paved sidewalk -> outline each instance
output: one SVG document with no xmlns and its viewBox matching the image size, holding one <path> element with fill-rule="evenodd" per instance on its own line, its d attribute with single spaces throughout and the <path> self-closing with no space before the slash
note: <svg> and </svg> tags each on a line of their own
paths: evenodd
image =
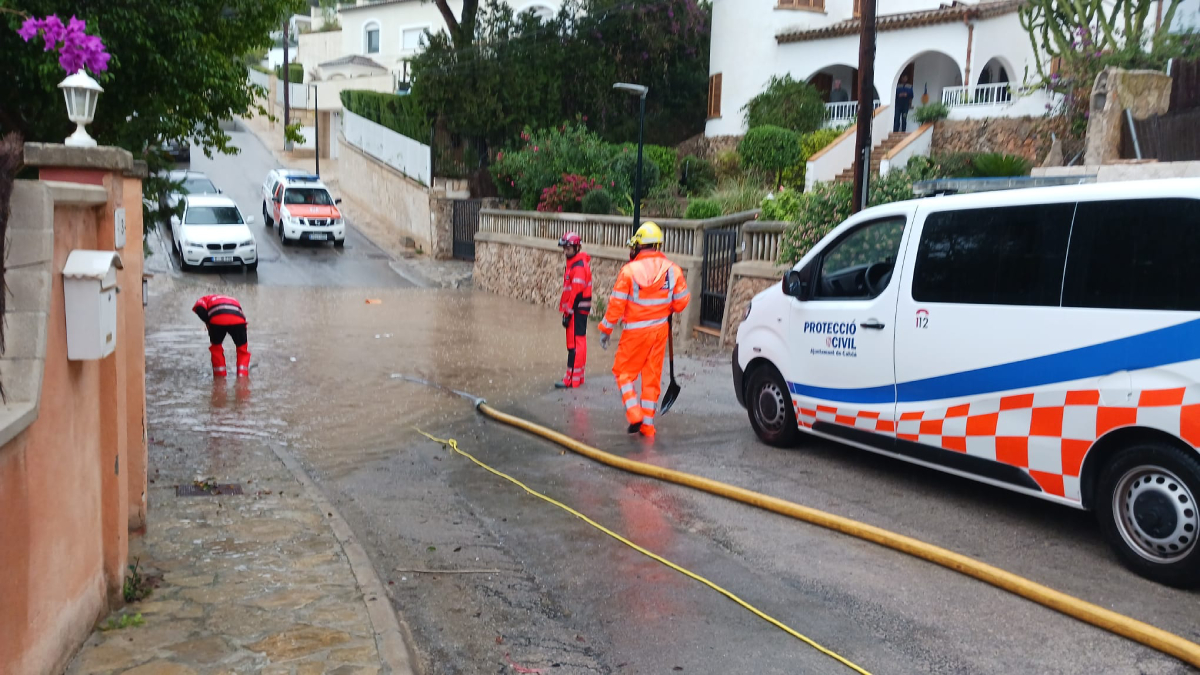
<svg viewBox="0 0 1200 675">
<path fill-rule="evenodd" d="M 176 496 L 176 484 L 194 488 L 185 457 L 187 439 L 158 436 L 152 442 L 149 522 L 145 536 L 133 539 L 131 559 L 140 558 L 139 573 L 157 585 L 146 600 L 131 603 L 101 624 L 69 667 L 68 674 L 191 675 L 226 673 L 260 673 L 272 675 L 411 673 L 400 630 L 379 580 L 347 527 L 290 457 L 259 443 L 226 449 L 220 462 L 222 474 L 213 477 L 218 484 L 240 482 L 244 495 Z M 121 617 L 141 614 L 142 624 L 103 630 L 107 626 L 121 626 Z M 241 389 L 229 378 L 228 398 L 242 397 Z"/>
<path fill-rule="evenodd" d="M 466 288 L 472 285 L 473 263 L 457 260 L 435 260 L 426 254 L 418 254 L 412 249 L 406 248 L 396 234 L 396 230 L 369 207 L 340 190 L 339 164 L 337 159 L 323 158 L 321 162 L 321 178 L 343 201 L 341 209 L 352 225 L 375 244 L 390 254 L 394 258 L 393 266 L 400 275 L 419 286 L 447 288 Z M 285 151 L 283 147 L 282 123 L 276 123 L 273 130 L 265 117 L 254 117 L 239 120 L 245 128 L 259 138 L 281 165 L 290 168 L 313 170 L 314 162 L 311 151 L 300 156 Z"/>
</svg>

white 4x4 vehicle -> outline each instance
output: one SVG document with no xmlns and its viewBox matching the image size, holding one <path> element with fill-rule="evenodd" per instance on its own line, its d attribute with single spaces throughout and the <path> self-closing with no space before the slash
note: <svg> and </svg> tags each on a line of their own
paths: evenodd
<svg viewBox="0 0 1200 675">
<path fill-rule="evenodd" d="M 1026 189 L 923 199 L 874 207 L 849 218 L 809 251 L 778 284 L 755 297 L 738 332 L 733 365 L 736 396 L 747 407 L 754 432 L 767 444 L 785 445 L 804 432 L 1068 506 L 1096 511 L 1104 536 L 1127 567 L 1155 581 L 1183 587 L 1200 585 L 1200 329 L 1200 179 L 1185 179 Z"/>
<path fill-rule="evenodd" d="M 332 198 L 327 188 L 318 177 L 307 172 L 287 169 L 274 169 L 268 175 L 262 187 L 264 219 L 267 226 L 276 226 L 283 244 L 288 245 L 297 241 L 332 241 L 337 248 L 345 245 L 345 222 L 337 206 L 342 200 Z"/>
<path fill-rule="evenodd" d="M 256 271 L 258 266 L 256 242 L 248 226 L 253 221 L 253 217 L 244 218 L 233 199 L 220 195 L 185 195 L 183 199 L 184 209 L 181 217 L 171 219 L 172 241 L 180 256 L 181 265 L 184 271 L 204 266 L 244 265 L 248 271 Z"/>
</svg>

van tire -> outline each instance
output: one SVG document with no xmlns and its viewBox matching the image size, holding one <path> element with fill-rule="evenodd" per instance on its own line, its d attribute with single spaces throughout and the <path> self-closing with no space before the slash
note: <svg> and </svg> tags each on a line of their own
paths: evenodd
<svg viewBox="0 0 1200 675">
<path fill-rule="evenodd" d="M 746 407 L 751 425 L 758 437 L 766 444 L 777 447 L 792 447 L 798 442 L 799 432 L 790 393 L 783 378 L 773 366 L 764 363 L 752 371 L 746 391 Z"/>
<path fill-rule="evenodd" d="M 1200 494 L 1200 459 L 1194 451 L 1185 451 L 1169 443 L 1143 440 L 1117 453 L 1103 469 L 1098 479 L 1096 509 L 1101 531 L 1124 565 L 1139 575 L 1165 585 L 1181 588 L 1200 587 L 1200 506 L 1196 501 Z"/>
</svg>

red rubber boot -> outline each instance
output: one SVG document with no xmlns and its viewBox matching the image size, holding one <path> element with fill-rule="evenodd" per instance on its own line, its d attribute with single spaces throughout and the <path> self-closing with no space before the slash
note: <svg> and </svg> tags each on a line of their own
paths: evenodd
<svg viewBox="0 0 1200 675">
<path fill-rule="evenodd" d="M 248 377 L 249 373 L 250 362 L 251 354 L 247 345 L 242 345 L 237 347 L 237 377 Z"/>
<path fill-rule="evenodd" d="M 211 345 L 209 349 L 210 352 L 214 378 L 221 378 L 226 377 L 227 373 L 226 361 L 222 345 Z"/>
</svg>

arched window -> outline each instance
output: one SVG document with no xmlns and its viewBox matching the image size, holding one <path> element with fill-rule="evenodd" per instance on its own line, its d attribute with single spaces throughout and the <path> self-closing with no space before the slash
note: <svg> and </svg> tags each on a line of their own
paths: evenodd
<svg viewBox="0 0 1200 675">
<path fill-rule="evenodd" d="M 363 53 L 368 54 L 376 54 L 380 52 L 380 22 L 372 20 L 367 22 L 364 26 L 363 33 Z"/>
</svg>

